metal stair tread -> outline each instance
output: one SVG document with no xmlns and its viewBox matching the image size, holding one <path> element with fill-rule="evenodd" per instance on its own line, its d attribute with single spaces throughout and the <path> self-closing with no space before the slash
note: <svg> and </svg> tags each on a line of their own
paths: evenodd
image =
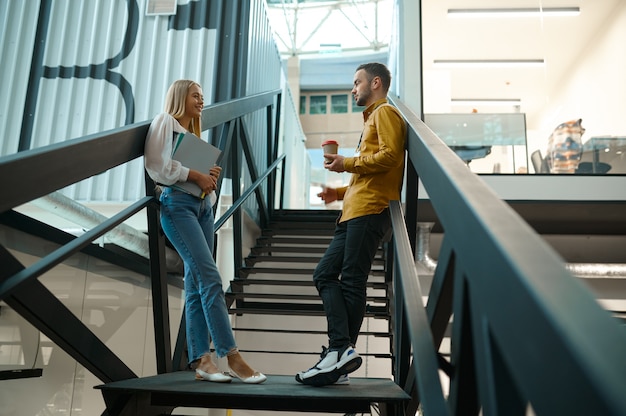
<svg viewBox="0 0 626 416">
<path fill-rule="evenodd" d="M 251 274 L 291 274 L 298 275 L 307 274 L 312 276 L 314 271 L 313 269 L 288 268 L 272 267 L 255 267 L 244 267 L 240 268 L 240 275 L 245 277 Z M 370 270 L 370 276 L 385 276 L 385 270 L 375 269 Z"/>
<path fill-rule="evenodd" d="M 327 246 L 275 246 L 264 245 L 260 246 L 256 246 L 251 248 L 251 253 L 256 254 L 267 252 L 297 253 L 311 253 L 322 254 L 326 252 Z M 383 249 L 378 249 L 376 255 L 379 259 L 383 253 Z"/>
<path fill-rule="evenodd" d="M 230 284 L 231 286 L 244 285 L 248 286 L 253 285 L 264 285 L 287 286 L 314 286 L 314 282 L 310 279 L 304 280 L 284 279 L 286 280 L 272 279 L 261 279 L 239 278 L 231 280 Z M 370 281 L 369 279 L 366 285 L 369 288 L 384 289 L 387 287 L 387 283 L 378 281 Z"/>
<path fill-rule="evenodd" d="M 291 237 L 260 236 L 257 240 L 257 244 L 261 245 L 278 244 L 323 244 L 328 245 L 332 239 L 332 237 L 320 236 L 305 236 Z"/>
<path fill-rule="evenodd" d="M 229 307 L 229 313 L 234 314 L 262 314 L 285 315 L 302 315 L 325 316 L 325 312 L 321 303 L 297 303 L 275 302 L 268 303 L 258 302 L 243 302 L 245 303 Z M 368 305 L 365 313 L 365 317 L 388 317 L 387 307 Z"/>
<path fill-rule="evenodd" d="M 319 295 L 315 294 L 297 294 L 275 293 L 262 293 L 254 292 L 232 291 L 226 293 L 226 296 L 230 298 L 241 299 L 251 298 L 258 299 L 279 299 L 306 300 L 321 301 Z M 383 296 L 366 296 L 367 302 L 383 303 L 387 303 L 387 298 Z"/>
<path fill-rule="evenodd" d="M 248 354 L 252 353 L 269 354 L 292 355 L 305 355 L 318 356 L 319 358 L 320 352 L 318 351 L 281 351 L 273 350 L 251 349 L 239 349 L 240 352 Z M 364 357 L 385 358 L 389 359 L 393 358 L 391 354 L 387 352 L 363 352 L 359 351 L 359 356 Z M 354 379 L 354 376 L 349 379 Z"/>
<path fill-rule="evenodd" d="M 242 332 L 255 332 L 264 333 L 287 334 L 317 335 L 327 335 L 327 330 L 316 330 L 294 329 L 259 328 L 233 327 L 233 331 Z M 360 331 L 359 334 L 361 336 L 371 336 L 385 338 L 390 338 L 391 334 L 387 331 L 386 332 L 378 331 Z"/>
<path fill-rule="evenodd" d="M 254 254 L 259 254 L 268 252 L 291 253 L 309 253 L 322 254 L 326 251 L 326 247 L 299 247 L 289 246 L 291 247 L 283 246 L 260 246 L 258 247 L 253 247 L 250 251 Z"/>
<path fill-rule="evenodd" d="M 266 229 L 261 232 L 262 236 L 269 237 L 267 236 L 288 235 L 296 235 L 301 236 L 305 231 L 307 235 L 312 236 L 323 236 L 327 237 L 332 236 L 334 230 L 330 229 L 322 229 L 318 227 L 308 229 L 298 228 L 284 228 Z"/>
<path fill-rule="evenodd" d="M 247 267 L 252 267 L 253 265 L 265 262 L 288 263 L 317 263 L 321 260 L 321 256 L 277 256 L 257 254 L 250 254 L 245 260 Z M 375 258 L 373 262 L 374 266 L 384 265 L 384 259 L 380 258 Z"/>
</svg>

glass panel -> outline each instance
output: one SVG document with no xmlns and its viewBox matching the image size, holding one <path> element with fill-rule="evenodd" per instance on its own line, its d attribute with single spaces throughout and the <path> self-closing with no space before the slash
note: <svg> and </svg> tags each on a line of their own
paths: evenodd
<svg viewBox="0 0 626 416">
<path fill-rule="evenodd" d="M 347 95 L 344 94 L 340 95 L 331 95 L 331 113 L 348 113 L 348 99 Z"/>
<path fill-rule="evenodd" d="M 626 136 L 620 137 L 593 137 L 583 144 L 583 149 L 581 158 L 575 173 L 604 174 L 626 174 Z"/>
<path fill-rule="evenodd" d="M 320 96 L 312 95 L 310 98 L 310 114 L 327 114 L 327 95 Z"/>
<path fill-rule="evenodd" d="M 449 114 L 424 114 L 425 123 L 470 167 L 473 172 L 482 173 L 526 173 L 528 165 L 526 153 L 526 124 L 525 115 L 520 113 L 486 114 L 475 113 L 461 114 L 451 113 Z"/>
<path fill-rule="evenodd" d="M 529 162 L 526 168 L 529 173 L 556 174 L 623 174 L 622 160 L 615 146 L 626 136 L 623 115 L 626 109 L 623 59 L 616 59 L 614 45 L 620 44 L 626 33 L 623 22 L 626 12 L 623 8 L 618 11 L 606 2 L 574 2 L 566 13 L 541 1 L 527 1 L 527 11 L 501 2 L 461 7 L 461 1 L 443 3 L 435 0 L 421 1 L 423 43 L 422 56 L 423 113 L 526 113 L 526 144 Z M 611 161 L 603 160 L 601 140 L 611 138 L 607 156 Z M 584 131 L 560 126 L 582 119 Z M 581 53 L 583 45 L 595 45 L 588 53 Z M 474 159 L 469 167 L 476 164 L 484 159 Z M 587 4 L 597 7 L 592 13 Z M 500 3 L 502 7 L 489 7 Z M 571 32 L 564 28 L 577 28 Z M 537 13 L 528 13 L 533 8 Z"/>
<path fill-rule="evenodd" d="M 518 145 L 525 144 L 526 138 L 525 134 L 526 128 L 525 115 L 520 113 L 490 114 L 425 114 L 425 123 L 447 144 L 451 146 L 457 146 L 506 145 Z"/>
</svg>

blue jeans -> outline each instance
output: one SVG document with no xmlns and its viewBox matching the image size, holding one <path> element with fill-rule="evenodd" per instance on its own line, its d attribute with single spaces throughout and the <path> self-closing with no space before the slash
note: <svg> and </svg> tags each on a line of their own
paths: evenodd
<svg viewBox="0 0 626 416">
<path fill-rule="evenodd" d="M 355 345 L 366 310 L 366 284 L 372 263 L 382 238 L 392 225 L 387 208 L 382 213 L 360 217 L 337 224 L 333 238 L 324 255 L 314 271 L 313 280 L 321 298 L 327 319 L 329 343 L 329 348 L 333 350 L 340 350 L 351 344 Z"/>
<path fill-rule="evenodd" d="M 165 234 L 178 252 L 184 262 L 185 315 L 188 356 L 190 363 L 210 351 L 210 342 L 212 338 L 218 357 L 223 357 L 236 347 L 223 291 L 221 278 L 213 257 L 214 235 L 214 214 L 208 198 L 202 200 L 181 191 L 166 187 L 161 194 L 161 224 Z"/>
</svg>

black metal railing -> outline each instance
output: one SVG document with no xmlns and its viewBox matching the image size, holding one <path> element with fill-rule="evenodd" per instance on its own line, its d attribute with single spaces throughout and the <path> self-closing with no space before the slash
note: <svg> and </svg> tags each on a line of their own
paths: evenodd
<svg viewBox="0 0 626 416">
<path fill-rule="evenodd" d="M 471 173 L 458 157 L 399 99 L 395 103 L 408 122 L 408 160 L 405 213 L 397 201 L 391 203 L 394 262 L 394 379 L 413 397 L 405 414 L 414 414 L 420 405 L 424 415 L 462 414 L 525 415 L 529 407 L 538 415 L 585 414 L 626 415 L 626 397 L 623 393 L 626 382 L 626 335 L 615 319 L 597 303 L 590 291 L 564 267 L 564 263 L 550 246 L 476 175 Z M 444 235 L 430 291 L 427 295 L 421 289 L 414 259 L 418 213 L 418 178 L 422 183 L 444 231 Z M 446 331 L 450 331 L 450 356 L 446 359 L 440 350 Z M 446 373 L 450 384 L 444 389 L 440 380 L 441 372 Z M 429 298 L 425 309 L 422 300 L 425 295 Z"/>
<path fill-rule="evenodd" d="M 172 361 L 167 298 L 168 279 L 164 259 L 164 237 L 159 233 L 158 216 L 158 203 L 150 180 L 146 179 L 147 196 L 77 238 L 55 229 L 56 242 L 65 241 L 59 248 L 27 267 L 21 264 L 6 247 L 0 245 L 0 298 L 102 381 L 109 382 L 137 376 L 52 293 L 37 280 L 40 276 L 76 253 L 83 251 L 93 254 L 93 242 L 142 209 L 147 208 L 150 255 L 149 266 L 144 269 L 151 275 L 157 363 L 157 372 L 162 373 L 181 367 L 182 346 L 179 335 Z M 5 187 L 0 204 L 0 222 L 43 237 L 51 234 L 50 226 L 25 217 L 14 210 L 18 206 L 143 156 L 145 137 L 150 124 L 146 121 L 68 141 L 7 156 L 0 159 L 0 176 L 11 179 L 11 186 Z M 239 213 L 242 205 L 251 195 L 255 194 L 261 225 L 271 216 L 276 198 L 275 190 L 284 188 L 277 180 L 276 170 L 285 160 L 285 155 L 278 155 L 278 130 L 280 114 L 281 89 L 212 105 L 203 109 L 203 130 L 211 130 L 212 141 L 224 152 L 224 169 L 230 172 L 233 183 L 240 184 L 242 154 L 247 166 L 251 185 L 241 193 L 240 186 L 233 186 L 233 205 L 221 218 L 217 218 L 216 229 L 232 216 L 234 233 L 233 251 L 236 272 L 242 265 L 241 242 L 243 229 Z M 266 111 L 265 127 L 261 132 L 262 137 L 255 136 L 255 144 L 262 140 L 266 149 L 267 163 L 258 167 L 251 150 L 251 136 L 247 133 L 245 117 L 259 111 Z M 277 198 L 282 208 L 282 192 Z M 66 163 L 71 154 L 71 164 Z"/>
</svg>

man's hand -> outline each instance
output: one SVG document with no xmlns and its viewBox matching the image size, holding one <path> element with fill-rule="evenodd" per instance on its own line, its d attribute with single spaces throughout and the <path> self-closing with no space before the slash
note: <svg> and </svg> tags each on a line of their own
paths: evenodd
<svg viewBox="0 0 626 416">
<path fill-rule="evenodd" d="M 345 172 L 344 165 L 344 156 L 337 154 L 326 154 L 322 155 L 327 159 L 332 161 L 330 163 L 326 162 L 324 164 L 325 169 L 335 172 L 341 173 Z"/>
<path fill-rule="evenodd" d="M 335 188 L 331 188 L 323 187 L 323 188 L 322 192 L 318 193 L 317 196 L 319 197 L 327 204 L 337 201 L 338 197 L 337 191 Z"/>
</svg>

